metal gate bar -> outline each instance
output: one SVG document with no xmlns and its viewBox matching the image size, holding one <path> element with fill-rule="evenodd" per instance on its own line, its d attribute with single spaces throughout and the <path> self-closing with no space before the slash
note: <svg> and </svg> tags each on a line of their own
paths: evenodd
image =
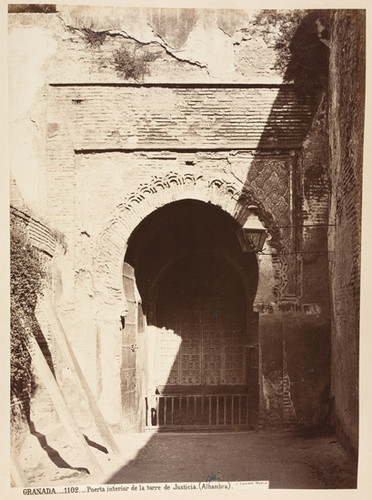
<svg viewBox="0 0 372 500">
<path fill-rule="evenodd" d="M 248 426 L 249 422 L 248 394 L 213 394 L 203 395 L 199 394 L 193 395 L 188 394 L 182 395 L 178 394 L 176 395 L 156 395 L 146 396 L 146 420 L 145 425 L 147 429 L 209 428 L 236 428 Z"/>
</svg>

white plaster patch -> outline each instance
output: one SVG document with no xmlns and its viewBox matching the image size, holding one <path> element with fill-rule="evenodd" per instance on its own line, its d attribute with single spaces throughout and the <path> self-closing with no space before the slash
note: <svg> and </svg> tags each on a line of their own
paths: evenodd
<svg viewBox="0 0 372 500">
<path fill-rule="evenodd" d="M 10 168 L 25 201 L 29 206 L 40 205 L 40 200 L 44 199 L 42 181 L 44 174 L 43 156 L 45 147 L 40 130 L 44 125 L 44 117 L 40 110 L 40 101 L 41 91 L 45 81 L 45 64 L 56 50 L 57 44 L 48 31 L 40 27 L 33 26 L 10 28 L 8 42 L 9 64 L 9 101 L 10 125 Z"/>
</svg>

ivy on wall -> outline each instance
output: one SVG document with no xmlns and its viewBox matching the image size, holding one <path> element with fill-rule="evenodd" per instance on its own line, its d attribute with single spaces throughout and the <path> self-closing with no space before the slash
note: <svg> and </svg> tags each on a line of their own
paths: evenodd
<svg viewBox="0 0 372 500">
<path fill-rule="evenodd" d="M 272 10 L 268 9 L 260 11 L 254 18 L 252 25 L 248 30 L 252 36 L 262 36 L 266 43 L 273 46 L 276 52 L 276 59 L 274 67 L 283 74 L 285 81 L 293 81 L 298 89 L 305 91 L 323 88 L 327 82 L 328 72 L 329 38 L 329 26 L 331 11 L 327 10 Z"/>
<path fill-rule="evenodd" d="M 268 9 L 262 10 L 254 16 L 250 30 L 251 35 L 262 37 L 266 44 L 273 46 L 277 53 L 277 58 L 275 62 L 275 69 L 285 72 L 289 63 L 291 56 L 290 46 L 292 38 L 306 15 L 306 10 L 278 10 Z"/>
<path fill-rule="evenodd" d="M 17 217 L 12 215 L 10 230 L 10 281 L 11 307 L 10 366 L 10 373 L 12 416 L 13 418 L 17 412 L 16 408 L 20 409 L 22 415 L 28 418 L 29 414 L 30 399 L 35 386 L 33 374 L 31 357 L 28 348 L 30 336 L 37 332 L 38 326 L 35 316 L 35 308 L 38 295 L 42 293 L 42 281 L 44 274 L 41 259 L 38 251 L 29 244 L 26 229 L 26 224 Z"/>
</svg>

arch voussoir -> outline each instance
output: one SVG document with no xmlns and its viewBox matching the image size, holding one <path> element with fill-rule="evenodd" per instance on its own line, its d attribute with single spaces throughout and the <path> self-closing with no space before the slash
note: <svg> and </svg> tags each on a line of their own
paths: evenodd
<svg viewBox="0 0 372 500">
<path fill-rule="evenodd" d="M 271 236 L 274 246 L 279 234 L 273 217 L 264 207 L 253 191 L 243 185 L 243 183 L 228 175 L 214 176 L 197 175 L 193 172 L 177 172 L 169 171 L 162 177 L 154 176 L 149 183 L 141 184 L 136 191 L 129 194 L 121 204 L 116 207 L 104 229 L 97 238 L 96 245 L 95 273 L 97 286 L 105 297 L 108 294 L 122 306 L 125 301 L 124 291 L 122 289 L 122 267 L 129 237 L 132 232 L 141 221 L 157 209 L 167 204 L 184 199 L 195 199 L 218 206 L 243 225 L 247 216 L 248 206 L 253 203 L 258 205 L 261 217 Z"/>
</svg>

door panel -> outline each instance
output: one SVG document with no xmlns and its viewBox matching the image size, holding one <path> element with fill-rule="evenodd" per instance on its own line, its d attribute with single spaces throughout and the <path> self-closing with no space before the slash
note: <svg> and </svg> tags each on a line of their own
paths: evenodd
<svg viewBox="0 0 372 500">
<path fill-rule="evenodd" d="M 159 368 L 163 381 L 167 375 L 166 372 L 173 362 L 166 384 L 168 388 L 173 387 L 173 393 L 182 388 L 192 387 L 194 392 L 209 387 L 228 386 L 241 386 L 246 384 L 246 366 L 245 345 L 247 341 L 245 296 L 238 275 L 225 264 L 225 269 L 219 261 L 211 271 L 209 260 L 205 267 L 200 267 L 196 275 L 189 277 L 189 287 L 184 285 L 188 281 L 184 276 L 182 293 L 178 293 L 174 285 L 177 277 L 170 275 L 164 286 L 157 308 L 157 318 L 159 325 L 164 326 L 161 335 L 160 358 Z M 211 272 L 213 270 L 213 287 L 208 288 Z M 192 286 L 197 281 L 199 288 Z M 182 345 L 178 346 L 180 338 Z"/>
</svg>

